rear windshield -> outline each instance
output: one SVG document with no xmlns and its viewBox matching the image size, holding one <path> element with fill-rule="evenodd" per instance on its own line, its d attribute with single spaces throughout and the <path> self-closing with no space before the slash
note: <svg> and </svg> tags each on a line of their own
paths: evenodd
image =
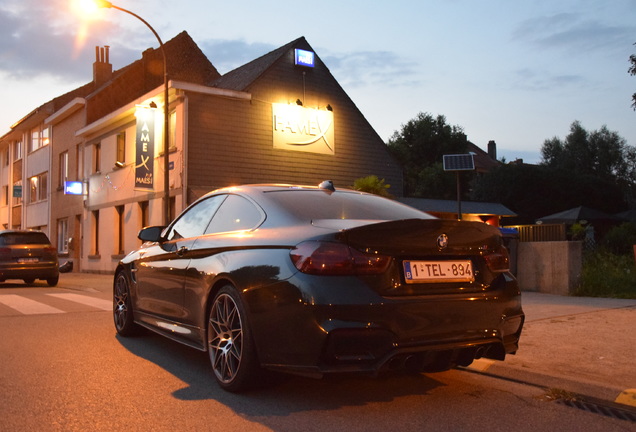
<svg viewBox="0 0 636 432">
<path fill-rule="evenodd" d="M 0 235 L 0 246 L 7 246 L 19 244 L 49 244 L 48 237 L 43 233 L 7 233 Z"/>
<path fill-rule="evenodd" d="M 392 200 L 373 195 L 366 195 L 350 192 L 337 192 L 329 194 L 321 190 L 278 190 L 266 192 L 267 197 L 296 217 L 305 220 L 330 219 L 394 220 L 411 219 L 434 219 L 434 217 L 426 213 Z"/>
</svg>

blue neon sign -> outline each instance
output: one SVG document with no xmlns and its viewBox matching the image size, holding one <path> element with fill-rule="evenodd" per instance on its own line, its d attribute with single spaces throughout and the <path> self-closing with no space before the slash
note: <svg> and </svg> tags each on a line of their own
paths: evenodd
<svg viewBox="0 0 636 432">
<path fill-rule="evenodd" d="M 83 183 L 80 181 L 65 181 L 64 184 L 64 194 L 73 195 L 82 195 L 83 193 Z"/>
<path fill-rule="evenodd" d="M 295 49 L 295 64 L 299 66 L 310 67 L 314 67 L 314 63 L 315 55 L 313 52 L 300 49 Z"/>
</svg>

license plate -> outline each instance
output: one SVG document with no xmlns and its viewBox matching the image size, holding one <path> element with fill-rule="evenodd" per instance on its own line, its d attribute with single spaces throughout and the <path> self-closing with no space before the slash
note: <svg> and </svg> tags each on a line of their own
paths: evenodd
<svg viewBox="0 0 636 432">
<path fill-rule="evenodd" d="M 27 263 L 35 263 L 39 262 L 39 259 L 37 258 L 19 258 L 18 261 L 18 263 L 22 264 Z"/>
<path fill-rule="evenodd" d="M 468 260 L 453 260 L 451 261 L 404 261 L 403 264 L 406 283 L 439 282 L 473 282 L 474 280 L 472 261 Z"/>
</svg>

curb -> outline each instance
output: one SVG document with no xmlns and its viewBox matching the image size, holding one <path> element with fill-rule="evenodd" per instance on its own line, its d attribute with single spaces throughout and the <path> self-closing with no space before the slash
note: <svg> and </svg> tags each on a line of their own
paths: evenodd
<svg viewBox="0 0 636 432">
<path fill-rule="evenodd" d="M 470 366 L 461 369 L 471 372 L 534 386 L 547 390 L 556 389 L 564 390 L 580 399 L 612 405 L 617 408 L 633 413 L 636 422 L 636 389 L 618 389 L 591 382 L 584 382 L 579 379 L 575 380 L 568 377 L 551 375 L 543 372 L 537 372 L 504 364 L 496 361 L 482 358 L 474 361 Z"/>
</svg>

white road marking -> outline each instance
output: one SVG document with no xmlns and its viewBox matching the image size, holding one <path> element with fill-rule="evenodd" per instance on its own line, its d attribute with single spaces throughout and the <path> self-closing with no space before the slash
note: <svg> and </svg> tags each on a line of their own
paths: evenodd
<svg viewBox="0 0 636 432">
<path fill-rule="evenodd" d="M 10 294 L 0 295 L 0 302 L 8 307 L 26 315 L 45 314 L 65 313 L 64 311 L 48 305 L 30 299 L 22 296 Z"/>
<path fill-rule="evenodd" d="M 70 301 L 93 307 L 99 309 L 107 311 L 111 311 L 113 308 L 113 304 L 111 300 L 107 300 L 71 293 L 47 293 L 46 295 Z"/>
</svg>

